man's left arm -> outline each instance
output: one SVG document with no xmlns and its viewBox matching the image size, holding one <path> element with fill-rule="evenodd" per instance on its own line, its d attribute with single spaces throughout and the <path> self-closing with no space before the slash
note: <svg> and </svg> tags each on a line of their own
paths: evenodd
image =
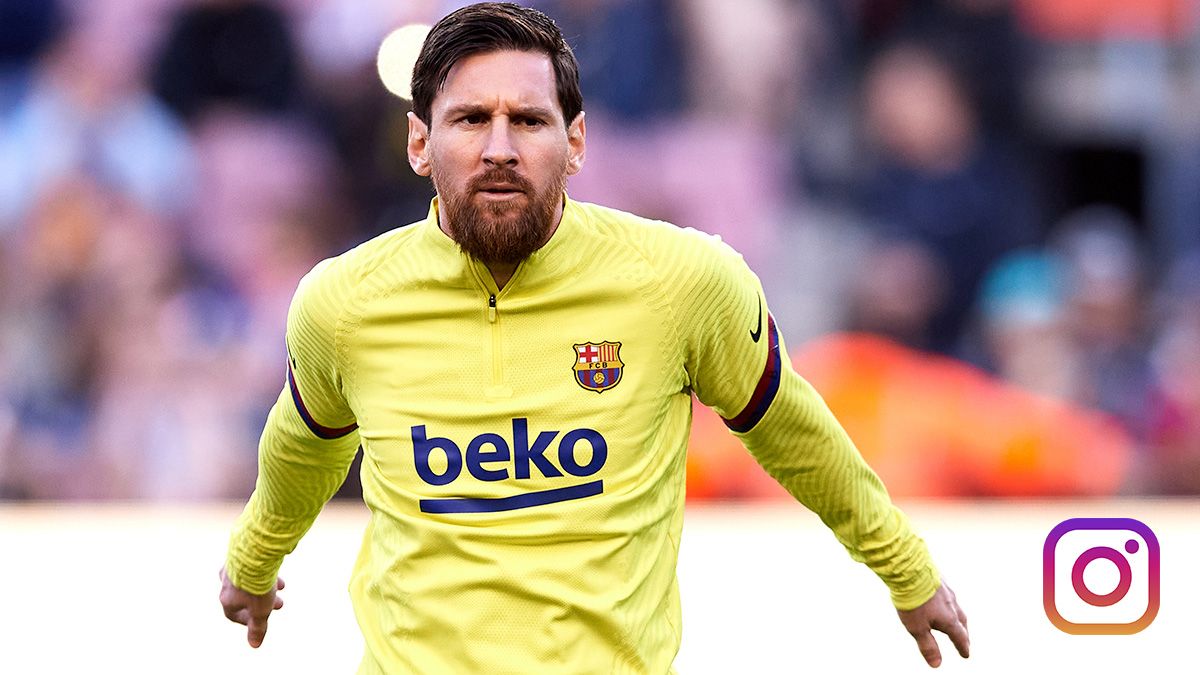
<svg viewBox="0 0 1200 675">
<path fill-rule="evenodd" d="M 914 638 L 928 663 L 935 667 L 941 663 L 941 654 L 930 630 L 946 632 L 963 658 L 969 654 L 969 641 L 965 617 L 951 589 L 942 581 L 923 540 L 913 531 L 905 514 L 892 503 L 882 482 L 867 464 L 812 386 L 792 370 L 781 342 L 777 353 L 767 356 L 780 362 L 779 389 L 762 418 L 751 428 L 735 432 L 765 470 L 797 499 L 820 517 L 854 558 L 870 567 L 887 585 L 902 623 Z"/>
<path fill-rule="evenodd" d="M 941 662 L 931 629 L 946 632 L 964 657 L 969 649 L 964 616 L 949 588 L 942 581 L 924 543 L 912 529 L 905 515 L 892 503 L 884 487 L 815 390 L 793 370 L 782 339 L 765 302 L 758 280 L 735 253 L 723 256 L 707 278 L 708 289 L 686 296 L 705 299 L 706 307 L 683 308 L 678 315 L 700 317 L 689 336 L 689 365 L 693 388 L 701 402 L 713 407 L 766 471 L 792 495 L 821 518 L 854 559 L 866 564 L 885 582 L 903 624 L 916 639 L 930 666 Z"/>
</svg>

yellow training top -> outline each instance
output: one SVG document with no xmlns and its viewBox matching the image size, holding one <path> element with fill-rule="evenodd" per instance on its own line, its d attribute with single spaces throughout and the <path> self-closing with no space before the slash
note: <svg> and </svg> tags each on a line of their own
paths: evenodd
<svg viewBox="0 0 1200 675">
<path fill-rule="evenodd" d="M 793 371 L 757 280 L 738 254 L 713 236 L 566 199 L 561 224 L 548 243 L 522 263 L 501 291 L 484 265 L 466 255 L 438 227 L 436 198 L 425 220 L 385 234 L 322 263 L 302 280 L 288 316 L 289 377 L 261 436 L 258 485 L 232 535 L 226 567 L 234 585 L 260 595 L 272 588 L 279 568 L 343 479 L 357 446 L 363 447 L 362 485 L 371 517 L 349 589 L 366 646 L 360 673 L 668 673 L 681 641 L 676 569 L 685 494 L 685 459 L 693 394 L 720 414 L 768 472 L 822 518 L 855 559 L 865 562 L 887 583 L 897 608 L 915 608 L 934 594 L 939 578 L 922 543 L 814 390 Z"/>
</svg>

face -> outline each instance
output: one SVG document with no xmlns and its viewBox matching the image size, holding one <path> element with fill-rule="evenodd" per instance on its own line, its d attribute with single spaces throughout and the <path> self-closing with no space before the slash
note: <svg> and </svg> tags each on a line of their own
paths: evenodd
<svg viewBox="0 0 1200 675">
<path fill-rule="evenodd" d="M 557 99 L 555 74 L 549 57 L 537 52 L 501 51 L 469 56 L 454 64 L 432 104 L 430 126 L 409 112 L 409 163 L 419 175 L 431 176 L 440 201 L 440 225 L 465 252 L 487 263 L 514 264 L 526 258 L 548 240 L 560 218 L 566 178 L 579 170 L 583 161 L 585 131 L 582 112 L 575 121 L 565 121 Z"/>
</svg>

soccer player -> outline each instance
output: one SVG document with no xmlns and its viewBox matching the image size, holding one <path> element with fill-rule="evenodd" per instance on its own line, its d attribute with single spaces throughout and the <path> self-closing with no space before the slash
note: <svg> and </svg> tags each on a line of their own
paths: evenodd
<svg viewBox="0 0 1200 675">
<path fill-rule="evenodd" d="M 693 394 L 717 411 L 767 471 L 828 525 L 853 558 L 869 565 L 886 584 L 903 623 L 931 666 L 942 659 L 930 629 L 946 632 L 964 658 L 969 650 L 966 620 L 918 537 L 815 392 L 792 369 L 757 279 L 735 251 L 708 235 L 567 198 L 564 183 L 585 161 L 585 123 L 575 58 L 556 26 L 543 14 L 514 5 L 489 3 L 466 7 L 442 19 L 429 33 L 413 71 L 408 153 L 413 170 L 431 178 L 437 194 L 426 217 L 319 264 L 301 281 L 288 316 L 288 379 L 261 436 L 258 484 L 231 536 L 220 596 L 227 618 L 246 625 L 251 646 L 262 644 L 271 610 L 280 608 L 278 570 L 345 476 L 357 447 L 363 447 L 362 485 L 371 517 L 351 582 L 351 598 L 366 643 L 360 673 L 668 673 L 681 642 L 676 566 L 683 516 L 686 450 Z"/>
</svg>

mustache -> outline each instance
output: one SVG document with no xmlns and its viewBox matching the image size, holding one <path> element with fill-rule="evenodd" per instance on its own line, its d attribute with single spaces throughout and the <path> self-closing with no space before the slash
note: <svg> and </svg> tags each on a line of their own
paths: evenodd
<svg viewBox="0 0 1200 675">
<path fill-rule="evenodd" d="M 481 190 L 484 185 L 499 183 L 510 184 L 515 186 L 524 193 L 533 193 L 533 187 L 531 183 L 513 170 L 508 168 L 496 168 L 488 171 L 470 182 L 469 189 L 473 192 Z"/>
</svg>

